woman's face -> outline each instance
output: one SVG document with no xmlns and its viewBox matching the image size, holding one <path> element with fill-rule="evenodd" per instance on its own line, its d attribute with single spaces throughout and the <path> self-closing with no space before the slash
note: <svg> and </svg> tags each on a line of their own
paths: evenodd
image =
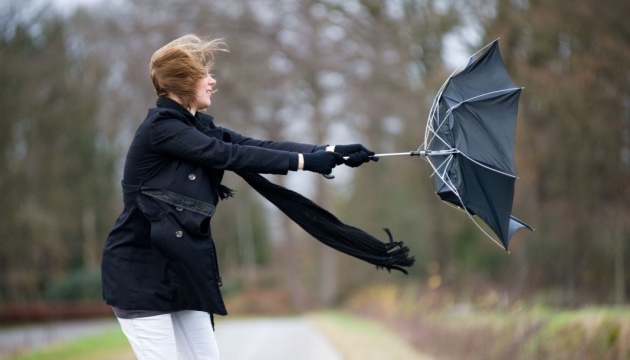
<svg viewBox="0 0 630 360">
<path fill-rule="evenodd" d="M 195 90 L 196 95 L 195 100 L 191 106 L 191 112 L 194 114 L 198 110 L 205 109 L 209 107 L 211 103 L 211 99 L 213 88 L 217 83 L 215 79 L 209 73 L 205 78 L 198 80 L 195 86 L 196 92 Z"/>
</svg>

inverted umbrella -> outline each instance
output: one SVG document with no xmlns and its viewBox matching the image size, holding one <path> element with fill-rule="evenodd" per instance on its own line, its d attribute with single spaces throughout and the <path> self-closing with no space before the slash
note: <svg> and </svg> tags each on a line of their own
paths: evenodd
<svg viewBox="0 0 630 360">
<path fill-rule="evenodd" d="M 496 243 L 507 250 L 511 238 L 516 230 L 524 227 L 533 230 L 529 226 L 511 214 L 514 194 L 515 176 L 513 151 L 519 98 L 522 88 L 517 86 L 511 81 L 501 58 L 497 39 L 470 57 L 467 63 L 456 70 L 444 83 L 436 96 L 429 113 L 423 143 L 418 150 L 402 153 L 378 154 L 374 156 L 410 155 L 423 157 L 430 166 L 432 179 L 435 190 L 440 199 L 465 211 L 482 231 Z M 500 240 L 500 244 L 477 223 L 475 217 L 482 219 Z"/>
</svg>

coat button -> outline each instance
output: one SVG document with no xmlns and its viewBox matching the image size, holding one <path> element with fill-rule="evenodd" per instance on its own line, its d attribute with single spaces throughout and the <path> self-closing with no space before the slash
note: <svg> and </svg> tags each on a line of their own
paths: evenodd
<svg viewBox="0 0 630 360">
<path fill-rule="evenodd" d="M 193 173 L 192 173 L 188 175 L 188 179 L 191 181 L 194 181 L 196 179 L 196 175 Z"/>
<path fill-rule="evenodd" d="M 182 238 L 183 236 L 183 232 L 181 231 L 177 231 L 176 230 L 175 235 L 178 238 Z"/>
<path fill-rule="evenodd" d="M 176 211 L 180 212 L 184 210 L 182 207 L 178 206 L 176 206 Z"/>
</svg>

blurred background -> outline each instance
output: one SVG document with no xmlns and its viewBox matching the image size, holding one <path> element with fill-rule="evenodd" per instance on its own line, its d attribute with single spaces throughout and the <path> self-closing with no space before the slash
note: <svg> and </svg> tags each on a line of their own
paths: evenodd
<svg viewBox="0 0 630 360">
<path fill-rule="evenodd" d="M 334 181 L 303 172 L 270 179 L 304 194 L 345 221 L 385 241 L 384 226 L 410 247 L 416 261 L 408 276 L 382 271 L 325 247 L 296 226 L 252 190 L 238 177 L 227 174 L 223 184 L 238 190 L 236 198 L 221 203 L 212 225 L 230 313 L 237 314 L 298 313 L 333 307 L 396 323 L 418 345 L 438 347 L 429 335 L 413 339 L 427 324 L 426 315 L 435 311 L 491 311 L 514 315 L 536 309 L 625 308 L 630 284 L 630 65 L 630 2 L 619 0 L 393 0 L 243 0 L 221 1 L 187 0 L 2 0 L 0 10 L 0 319 L 11 322 L 108 313 L 101 302 L 99 265 L 102 244 L 122 207 L 120 183 L 125 152 L 139 123 L 156 100 L 148 72 L 149 56 L 166 42 L 188 33 L 224 38 L 231 52 L 218 55 L 215 73 L 219 89 L 209 110 L 218 124 L 257 138 L 327 144 L 359 142 L 378 152 L 411 151 L 421 146 L 430 104 L 449 73 L 485 44 L 499 37 L 503 59 L 514 82 L 523 88 L 517 124 L 515 153 L 517 180 L 513 213 L 537 230 L 517 232 L 507 254 L 483 235 L 466 215 L 441 203 L 435 195 L 423 160 L 407 157 L 383 158 L 354 170 L 337 168 Z M 630 329 L 627 312 L 621 313 L 609 340 L 615 355 L 628 356 Z M 456 330 L 431 324 L 432 332 L 446 336 Z M 525 326 L 524 338 L 539 324 Z"/>
</svg>

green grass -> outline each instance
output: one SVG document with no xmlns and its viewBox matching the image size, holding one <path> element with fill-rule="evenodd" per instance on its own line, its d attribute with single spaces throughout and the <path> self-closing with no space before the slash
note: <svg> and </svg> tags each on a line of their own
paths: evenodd
<svg viewBox="0 0 630 360">
<path fill-rule="evenodd" d="M 355 316 L 343 311 L 328 311 L 308 315 L 314 322 L 341 352 L 345 360 L 431 360 L 428 356 L 420 354 L 390 330 L 375 322 Z"/>
<path fill-rule="evenodd" d="M 628 308 L 586 308 L 578 310 L 569 310 L 553 312 L 542 312 L 540 316 L 544 319 L 540 331 L 530 338 L 524 349 L 529 356 L 559 359 L 589 358 L 598 359 L 630 359 L 630 312 Z"/>
<path fill-rule="evenodd" d="M 117 328 L 101 334 L 88 336 L 70 342 L 11 358 L 8 360 L 94 360 L 117 359 L 119 360 L 130 359 L 134 359 L 133 353 L 126 338 L 120 329 Z"/>
</svg>

